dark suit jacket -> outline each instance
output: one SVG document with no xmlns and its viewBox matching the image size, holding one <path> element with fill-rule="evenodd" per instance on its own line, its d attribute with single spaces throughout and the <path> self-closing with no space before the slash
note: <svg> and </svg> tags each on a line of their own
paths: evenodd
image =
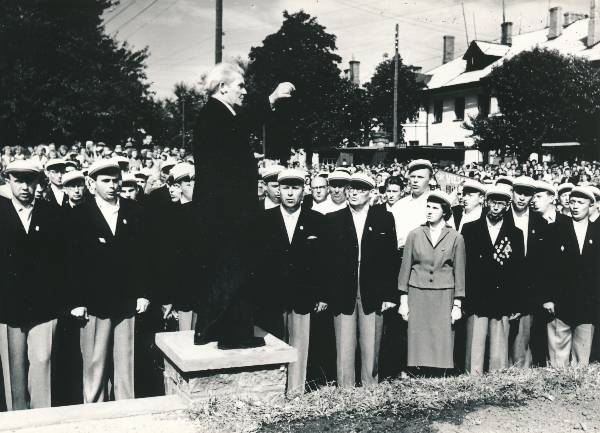
<svg viewBox="0 0 600 433">
<path fill-rule="evenodd" d="M 552 283 L 543 302 L 551 301 L 555 303 L 555 313 L 562 320 L 570 324 L 589 323 L 595 323 L 599 300 L 600 278 L 600 227 L 597 222 L 589 223 L 582 252 L 580 252 L 572 220 L 552 224 L 553 236 L 550 248 L 546 253 L 547 261 L 545 267 L 546 271 L 550 273 Z"/>
<path fill-rule="evenodd" d="M 393 214 L 380 207 L 370 207 L 366 220 L 361 243 L 360 284 L 360 294 L 363 308 L 366 314 L 380 310 L 383 301 L 399 303 L 397 283 L 400 261 L 397 249 L 397 243 Z M 328 272 L 330 291 L 330 307 L 335 314 L 351 314 L 354 310 L 358 291 L 359 245 L 350 207 L 326 215 L 327 220 Z"/>
<path fill-rule="evenodd" d="M 459 205 L 458 205 L 451 207 L 452 213 L 452 215 L 454 222 L 456 230 L 458 230 L 460 226 L 460 222 L 461 222 L 464 210 L 463 206 Z"/>
<path fill-rule="evenodd" d="M 58 207 L 61 207 L 68 203 L 68 198 L 66 194 L 66 192 L 63 196 L 63 200 L 61 205 L 58 204 L 56 197 L 52 188 L 49 184 L 46 191 L 45 199 L 51 204 Z"/>
<path fill-rule="evenodd" d="M 530 210 L 528 222 L 527 251 L 524 261 L 523 273 L 521 277 L 527 285 L 522 286 L 525 291 L 521 295 L 526 301 L 528 305 L 523 313 L 527 313 L 541 307 L 540 298 L 540 293 L 543 292 L 550 283 L 548 279 L 548 273 L 545 264 L 545 258 L 547 251 L 550 234 L 548 222 L 539 214 Z M 505 217 L 505 221 L 514 225 L 514 218 L 511 209 Z"/>
<path fill-rule="evenodd" d="M 266 330 L 279 336 L 282 325 L 282 312 L 293 311 L 300 314 L 310 313 L 317 302 L 328 302 L 325 286 L 325 249 L 324 234 L 325 216 L 309 209 L 301 209 L 292 240 L 290 245 L 280 206 L 265 211 L 258 228 L 260 242 L 257 253 L 256 286 L 260 290 L 261 299 L 257 315 L 262 325 L 265 320 Z"/>
<path fill-rule="evenodd" d="M 86 306 L 90 314 L 101 317 L 116 317 L 135 313 L 136 301 L 139 297 L 151 298 L 153 280 L 149 277 L 148 268 L 150 249 L 148 244 L 149 238 L 140 205 L 133 201 L 121 198 L 115 235 L 111 231 L 95 200 L 91 200 L 73 210 L 71 223 L 72 227 L 69 260 L 72 266 L 69 305 L 73 308 L 79 306 Z"/>
<path fill-rule="evenodd" d="M 487 226 L 487 218 L 483 217 L 479 220 L 467 223 L 463 226 L 462 233 L 465 242 L 466 256 L 466 282 L 465 309 L 468 314 L 497 318 L 521 311 L 525 308 L 525 299 L 521 297 L 524 283 L 522 276 L 522 271 L 524 259 L 524 243 L 522 231 L 505 219 L 503 223 L 495 243 L 493 245 Z M 493 258 L 497 248 L 503 242 L 509 242 L 512 250 L 509 257 L 500 264 Z"/>
<path fill-rule="evenodd" d="M 36 200 L 32 214 L 29 233 L 26 232 L 10 199 L 0 198 L 0 321 L 15 326 L 25 326 L 41 323 L 57 317 L 64 300 L 63 292 L 65 288 L 65 265 L 63 245 L 65 240 L 60 209 L 57 205 L 41 200 Z"/>
</svg>

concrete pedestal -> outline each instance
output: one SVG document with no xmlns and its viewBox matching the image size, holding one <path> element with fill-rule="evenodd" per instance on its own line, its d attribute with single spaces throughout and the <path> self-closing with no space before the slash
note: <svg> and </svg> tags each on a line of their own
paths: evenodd
<svg viewBox="0 0 600 433">
<path fill-rule="evenodd" d="M 156 334 L 156 345 L 163 352 L 165 368 L 165 388 L 167 394 L 177 394 L 189 402 L 205 400 L 213 397 L 228 396 L 242 399 L 259 400 L 271 400 L 283 398 L 285 394 L 287 364 L 297 360 L 297 350 L 259 328 L 255 328 L 255 335 L 265 338 L 266 346 L 248 349 L 220 350 L 215 342 L 204 345 L 193 345 L 193 331 L 168 332 Z"/>
</svg>

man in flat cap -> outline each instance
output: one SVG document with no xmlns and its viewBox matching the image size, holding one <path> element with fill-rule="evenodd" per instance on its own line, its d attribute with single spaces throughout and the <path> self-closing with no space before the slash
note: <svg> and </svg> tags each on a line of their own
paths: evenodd
<svg viewBox="0 0 600 433">
<path fill-rule="evenodd" d="M 92 188 L 95 192 L 94 199 L 74 209 L 70 262 L 74 264 L 69 302 L 72 315 L 82 320 L 81 337 L 81 350 L 83 361 L 83 403 L 104 401 L 108 397 L 106 393 L 111 357 L 113 369 L 112 380 L 115 400 L 134 398 L 134 339 L 135 315 L 144 313 L 148 307 L 152 282 L 140 277 L 138 269 L 148 264 L 148 235 L 139 204 L 131 200 L 119 197 L 120 167 L 114 160 L 103 159 L 95 162 L 89 170 Z"/>
<path fill-rule="evenodd" d="M 344 208 L 347 206 L 347 190 L 350 180 L 350 176 L 347 171 L 340 169 L 336 169 L 328 177 L 328 198 L 318 206 L 316 210 L 324 214 L 331 213 Z"/>
<path fill-rule="evenodd" d="M 262 242 L 258 252 L 257 286 L 261 288 L 259 323 L 266 330 L 288 341 L 290 345 L 298 350 L 298 360 L 288 365 L 287 395 L 303 394 L 307 371 L 311 317 L 311 312 L 322 312 L 327 306 L 328 298 L 324 281 L 325 271 L 324 216 L 315 211 L 301 207 L 304 190 L 305 173 L 297 169 L 285 169 L 278 174 L 278 181 L 281 192 L 281 203 L 279 207 L 267 210 L 259 225 L 259 235 Z"/>
<path fill-rule="evenodd" d="M 222 347 L 237 347 L 254 346 L 263 342 L 254 338 L 250 302 L 252 289 L 250 280 L 253 248 L 255 233 L 251 228 L 261 213 L 255 191 L 256 162 L 249 145 L 250 134 L 260 129 L 280 100 L 290 98 L 295 88 L 291 83 L 279 83 L 271 94 L 251 111 L 240 110 L 246 95 L 244 72 L 237 64 L 219 63 L 208 73 L 205 82 L 209 98 L 199 115 L 195 126 L 193 147 L 197 184 L 202 186 L 195 189 L 193 201 L 196 212 L 196 248 L 200 250 L 198 263 L 194 267 L 197 276 L 190 283 L 203 288 L 202 312 L 198 314 L 195 338 L 196 345 L 218 340 Z"/>
<path fill-rule="evenodd" d="M 40 170 L 32 161 L 17 160 L 8 164 L 5 171 L 12 194 L 12 199 L 0 197 L 0 234 L 2 241 L 0 261 L 0 323 L 6 324 L 6 333 L 8 345 L 8 361 L 3 357 L 2 362 L 8 366 L 10 376 L 4 378 L 6 383 L 10 384 L 12 395 L 9 403 L 13 410 L 47 407 L 51 406 L 51 357 L 58 314 L 62 307 L 65 269 L 64 255 L 61 247 L 64 240 L 60 211 L 57 205 L 34 199 L 34 194 L 40 175 Z"/>
<path fill-rule="evenodd" d="M 263 204 L 265 210 L 271 209 L 279 206 L 281 201 L 280 198 L 280 193 L 279 186 L 277 178 L 279 173 L 285 168 L 276 164 L 271 166 L 267 167 L 263 170 L 262 178 L 265 184 L 265 195 Z"/>
<path fill-rule="evenodd" d="M 560 213 L 554 203 L 557 198 L 557 189 L 550 183 L 543 181 L 537 181 L 534 195 L 532 201 L 532 210 L 540 215 L 550 224 L 560 221 L 565 221 L 571 219 L 563 213 Z"/>
<path fill-rule="evenodd" d="M 521 276 L 524 258 L 524 248 L 523 233 L 505 218 L 506 213 L 510 211 L 510 201 L 513 193 L 507 188 L 500 185 L 491 188 L 486 192 L 487 212 L 484 218 L 465 224 L 462 229 L 466 251 L 466 282 L 465 311 L 467 316 L 466 351 L 465 369 L 467 373 L 483 374 L 486 349 L 486 341 L 489 341 L 489 370 L 503 369 L 509 367 L 509 320 L 518 317 L 517 313 L 520 309 L 523 301 L 519 299 L 522 287 Z"/>
<path fill-rule="evenodd" d="M 330 268 L 328 284 L 330 288 L 329 305 L 333 312 L 337 354 L 337 386 L 355 386 L 355 354 L 357 345 L 360 345 L 361 384 L 365 386 L 377 383 L 379 374 L 379 355 L 383 323 L 382 312 L 395 306 L 398 302 L 397 281 L 399 261 L 393 215 L 380 207 L 369 207 L 370 191 L 375 188 L 375 182 L 363 172 L 352 175 L 348 189 L 348 207 L 327 215 L 327 239 Z"/>
<path fill-rule="evenodd" d="M 540 310 L 537 295 L 545 284 L 546 277 L 543 264 L 548 233 L 548 225 L 546 220 L 538 214 L 530 211 L 530 206 L 536 187 L 536 181 L 527 176 L 521 176 L 514 179 L 510 212 L 507 212 L 505 219 L 507 223 L 514 225 L 523 232 L 524 240 L 524 252 L 525 258 L 523 272 L 521 276 L 523 292 L 519 296 L 522 300 L 522 307 L 517 311 L 521 315 L 510 322 L 512 327 L 510 347 L 510 358 L 511 364 L 522 368 L 531 366 L 533 361 L 537 364 L 544 364 L 546 357 L 546 341 L 542 334 L 536 333 L 537 337 L 532 340 L 532 331 L 534 327 L 534 317 L 539 317 Z"/>
<path fill-rule="evenodd" d="M 572 365 L 587 365 L 589 361 L 595 324 L 597 320 L 597 312 L 599 296 L 600 278 L 598 271 L 598 263 L 600 263 L 600 232 L 598 224 L 589 222 L 589 211 L 595 200 L 594 193 L 585 187 L 574 187 L 570 192 L 570 209 L 572 221 L 560 221 L 555 224 L 554 236 L 547 255 L 551 258 L 545 268 L 552 274 L 549 280 L 552 284 L 546 294 L 543 307 L 553 319 L 547 324 L 549 359 L 552 366 L 562 368 Z"/>
<path fill-rule="evenodd" d="M 483 184 L 473 180 L 469 179 L 462 186 L 462 196 L 460 206 L 452 209 L 453 213 L 454 223 L 457 230 L 460 233 L 464 224 L 480 219 L 483 211 L 483 203 L 486 190 Z"/>
<path fill-rule="evenodd" d="M 557 207 L 560 213 L 570 217 L 570 205 L 569 203 L 570 193 L 574 186 L 572 183 L 568 182 L 559 185 L 557 189 L 558 198 L 558 202 L 559 202 Z"/>
<path fill-rule="evenodd" d="M 85 177 L 81 171 L 72 171 L 67 173 L 63 177 L 63 188 L 68 199 L 67 204 L 69 208 L 73 208 L 83 203 L 86 197 Z"/>
<path fill-rule="evenodd" d="M 68 198 L 65 194 L 62 181 L 62 176 L 64 175 L 66 166 L 63 159 L 54 158 L 48 161 L 45 166 L 45 173 L 48 179 L 50 188 L 47 190 L 46 199 L 57 206 L 62 206 L 68 202 Z"/>
</svg>

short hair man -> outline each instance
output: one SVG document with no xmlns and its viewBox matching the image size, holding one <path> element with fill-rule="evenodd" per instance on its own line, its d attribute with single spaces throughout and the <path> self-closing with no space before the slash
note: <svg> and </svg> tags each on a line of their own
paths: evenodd
<svg viewBox="0 0 600 433">
<path fill-rule="evenodd" d="M 63 297 L 61 291 L 65 284 L 64 255 L 61 246 L 64 239 L 60 207 L 34 198 L 34 193 L 39 180 L 40 170 L 32 161 L 18 160 L 8 164 L 5 171 L 12 194 L 12 200 L 0 196 L 0 234 L 3 246 L 0 258 L 0 272 L 3 276 L 0 286 L 0 296 L 2 300 L 2 312 L 0 322 L 6 325 L 8 349 L 2 358 L 6 384 L 10 384 L 12 396 L 8 404 L 14 410 L 32 408 L 51 407 L 51 357 L 58 314 L 62 307 L 60 301 Z"/>
<path fill-rule="evenodd" d="M 124 173 L 121 180 L 120 193 L 120 197 L 131 200 L 136 201 L 139 190 L 138 184 L 136 179 L 132 174 Z"/>
<path fill-rule="evenodd" d="M 311 208 L 316 211 L 322 213 L 320 209 L 324 206 L 327 201 L 329 195 L 328 190 L 328 182 L 326 177 L 320 176 L 315 176 L 311 181 L 310 187 L 311 187 L 312 204 Z"/>
<path fill-rule="evenodd" d="M 509 364 L 509 320 L 517 316 L 522 301 L 518 299 L 520 292 L 520 273 L 522 269 L 524 257 L 523 233 L 504 217 L 509 210 L 512 193 L 508 188 L 498 185 L 486 191 L 487 211 L 484 218 L 465 224 L 462 229 L 466 251 L 466 283 L 469 293 L 465 300 L 465 308 L 467 316 L 466 360 L 465 369 L 467 373 L 483 374 L 487 340 L 489 340 L 489 370 L 506 369 Z"/>
<path fill-rule="evenodd" d="M 63 188 L 68 198 L 68 206 L 73 208 L 81 204 L 85 201 L 85 177 L 82 172 L 78 171 L 70 171 L 63 176 Z"/>
<path fill-rule="evenodd" d="M 403 195 L 404 183 L 399 176 L 391 176 L 386 179 L 385 183 L 385 187 L 386 207 L 389 212 L 392 208 L 401 199 Z"/>
<path fill-rule="evenodd" d="M 462 185 L 462 196 L 460 205 L 452 208 L 455 226 L 460 233 L 465 223 L 474 221 L 481 218 L 483 207 L 482 209 L 485 193 L 485 188 L 481 183 L 469 179 Z"/>
<path fill-rule="evenodd" d="M 148 234 L 144 224 L 140 205 L 128 199 L 120 198 L 118 193 L 121 174 L 120 166 L 114 161 L 102 159 L 95 162 L 88 170 L 95 198 L 74 209 L 72 241 L 69 261 L 75 264 L 70 299 L 71 314 L 83 321 L 80 338 L 83 363 L 83 403 L 103 401 L 107 398 L 105 393 L 109 376 L 108 367 L 112 356 L 113 371 L 112 378 L 114 396 L 116 400 L 134 398 L 134 332 L 135 314 L 145 312 L 149 304 L 149 287 L 152 282 L 144 280 L 137 271 L 142 266 L 148 266 Z M 131 266 L 122 266 L 127 262 Z"/>
<path fill-rule="evenodd" d="M 545 268 L 552 274 L 549 280 L 552 284 L 546 292 L 543 307 L 553 319 L 547 324 L 549 360 L 552 367 L 565 368 L 570 364 L 583 366 L 589 363 L 596 316 L 596 312 L 600 282 L 598 267 L 600 260 L 600 232 L 598 224 L 589 222 L 589 211 L 595 200 L 593 192 L 585 187 L 574 187 L 570 192 L 570 208 L 572 220 L 563 220 L 553 225 L 553 237 L 549 253 L 550 260 Z"/>
<path fill-rule="evenodd" d="M 47 192 L 47 200 L 56 205 L 62 206 L 66 203 L 68 199 L 65 195 L 62 182 L 62 177 L 65 172 L 65 161 L 59 158 L 55 158 L 48 161 L 45 166 L 45 173 L 49 181 L 49 185 L 50 187 Z"/>
<path fill-rule="evenodd" d="M 560 213 L 554 203 L 557 197 L 557 191 L 555 187 L 547 182 L 539 181 L 536 183 L 536 187 L 532 202 L 532 210 L 539 214 L 551 224 L 563 219 L 570 219 L 564 214 Z"/>
<path fill-rule="evenodd" d="M 283 167 L 278 165 L 274 165 L 266 168 L 263 173 L 263 180 L 265 184 L 266 188 L 265 189 L 266 193 L 264 201 L 264 209 L 267 210 L 273 208 L 278 207 L 280 203 L 280 195 L 279 184 L 277 180 L 278 175 L 283 169 Z"/>
<path fill-rule="evenodd" d="M 327 215 L 327 227 L 326 231 L 330 269 L 328 274 L 330 291 L 330 306 L 333 312 L 336 341 L 337 386 L 355 386 L 355 356 L 357 345 L 360 344 L 361 362 L 361 382 L 364 387 L 378 382 L 378 361 L 381 342 L 383 321 L 382 312 L 395 306 L 398 301 L 397 282 L 399 264 L 393 215 L 382 208 L 369 206 L 370 191 L 375 188 L 375 182 L 363 172 L 352 175 L 348 189 L 348 207 Z"/>
<path fill-rule="evenodd" d="M 327 307 L 327 295 L 323 284 L 324 276 L 324 247 L 323 230 L 325 217 L 319 213 L 301 206 L 304 193 L 304 171 L 296 169 L 287 169 L 280 172 L 278 176 L 279 187 L 281 191 L 281 206 L 267 210 L 259 225 L 259 235 L 263 246 L 259 255 L 258 284 L 262 289 L 263 293 L 259 308 L 262 325 L 270 332 L 286 339 L 290 345 L 298 350 L 298 360 L 288 365 L 287 395 L 303 394 L 307 371 L 311 315 L 312 311 L 321 312 Z"/>
<path fill-rule="evenodd" d="M 574 186 L 572 183 L 567 182 L 562 184 L 558 186 L 557 192 L 558 196 L 558 208 L 559 212 L 567 216 L 570 216 L 570 193 Z"/>
</svg>

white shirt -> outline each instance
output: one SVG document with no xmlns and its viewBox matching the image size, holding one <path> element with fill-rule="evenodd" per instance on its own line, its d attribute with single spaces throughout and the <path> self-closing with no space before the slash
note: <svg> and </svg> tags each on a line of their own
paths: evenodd
<svg viewBox="0 0 600 433">
<path fill-rule="evenodd" d="M 64 197 L 64 190 L 55 186 L 54 184 L 51 184 L 51 188 L 54 194 L 56 200 L 59 206 L 62 206 L 63 201 Z"/>
<path fill-rule="evenodd" d="M 295 212 L 291 213 L 287 212 L 281 205 L 280 210 L 283 217 L 284 222 L 290 245 L 291 244 L 300 213 L 301 209 L 300 206 Z"/>
<path fill-rule="evenodd" d="M 557 212 L 556 208 L 553 206 L 549 208 L 549 210 L 542 216 L 550 223 L 554 223 L 556 222 Z"/>
<path fill-rule="evenodd" d="M 396 231 L 398 243 L 398 248 L 404 247 L 405 242 L 409 232 L 425 223 L 426 221 L 426 217 L 427 199 L 430 193 L 426 192 L 415 199 L 412 194 L 399 200 L 392 208 L 391 212 L 393 214 L 396 226 Z"/>
<path fill-rule="evenodd" d="M 95 199 L 97 204 L 103 216 L 110 228 L 113 235 L 115 235 L 118 218 L 118 213 L 120 208 L 120 204 L 118 199 L 116 205 L 111 204 L 107 202 L 100 198 L 96 194 Z"/>
<path fill-rule="evenodd" d="M 430 236 L 433 247 L 434 246 L 436 245 L 439 238 L 441 234 L 442 229 L 444 226 L 444 224 L 440 224 L 436 227 L 432 227 L 434 226 L 429 225 Z"/>
<path fill-rule="evenodd" d="M 524 251 L 525 257 L 527 254 L 527 249 L 528 231 L 529 209 L 527 209 L 520 217 L 515 213 L 514 209 L 511 209 L 516 227 L 520 229 L 523 233 L 524 239 Z"/>
<path fill-rule="evenodd" d="M 188 200 L 188 199 L 184 197 L 186 196 L 181 195 L 180 202 L 181 204 L 185 204 L 186 203 L 191 202 L 191 200 Z"/>
<path fill-rule="evenodd" d="M 495 224 L 492 224 L 489 219 L 490 218 L 486 218 L 487 225 L 489 234 L 492 241 L 492 244 L 495 244 L 500 231 L 503 223 L 503 220 Z"/>
<path fill-rule="evenodd" d="M 477 206 L 476 208 L 472 210 L 468 213 L 464 212 L 461 218 L 458 231 L 462 232 L 463 225 L 469 222 L 475 221 L 481 218 L 482 210 L 482 206 Z"/>
<path fill-rule="evenodd" d="M 35 199 L 29 206 L 25 206 L 14 198 L 11 199 L 11 200 L 14 207 L 24 228 L 27 234 L 29 230 L 32 217 L 32 212 L 34 207 Z"/>
<path fill-rule="evenodd" d="M 266 195 L 264 200 L 264 204 L 265 210 L 271 209 L 276 207 L 280 205 L 279 203 L 276 203 L 270 199 L 268 195 Z"/>
<path fill-rule="evenodd" d="M 573 224 L 576 235 L 579 248 L 581 254 L 582 252 L 589 222 L 588 218 L 585 218 L 580 221 L 573 220 Z"/>
<path fill-rule="evenodd" d="M 356 211 L 351 206 L 350 208 L 358 240 L 359 248 L 359 264 L 361 260 L 361 243 L 365 225 L 369 209 L 369 205 L 365 205 L 360 211 Z"/>
<path fill-rule="evenodd" d="M 347 202 L 345 201 L 340 204 L 337 204 L 332 201 L 330 195 L 326 200 L 322 202 L 317 204 L 313 204 L 313 209 L 318 212 L 325 214 L 331 213 L 344 208 L 347 206 Z"/>
<path fill-rule="evenodd" d="M 212 97 L 217 100 L 219 101 L 226 106 L 231 113 L 232 113 L 235 117 L 236 113 L 233 107 L 229 104 L 218 97 L 213 95 Z"/>
</svg>

